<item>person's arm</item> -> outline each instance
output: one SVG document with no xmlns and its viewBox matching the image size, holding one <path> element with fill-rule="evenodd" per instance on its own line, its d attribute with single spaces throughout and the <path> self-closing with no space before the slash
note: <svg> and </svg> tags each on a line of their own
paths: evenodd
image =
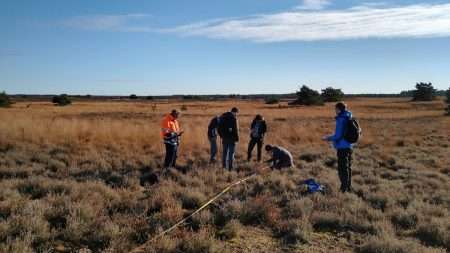
<svg viewBox="0 0 450 253">
<path fill-rule="evenodd" d="M 253 120 L 251 124 L 250 129 L 251 130 L 255 127 L 256 121 L 257 120 Z"/>
<path fill-rule="evenodd" d="M 221 118 L 218 118 L 217 123 L 217 132 L 220 137 L 223 138 L 223 130 L 221 124 L 222 126 L 222 122 Z"/>
<path fill-rule="evenodd" d="M 262 124 L 261 129 L 262 127 L 261 132 L 263 137 L 264 137 L 267 131 L 267 126 L 266 121 L 263 121 Z"/>
<path fill-rule="evenodd" d="M 336 123 L 335 134 L 328 137 L 327 140 L 330 141 L 337 141 L 343 138 L 344 130 L 344 128 L 345 118 L 339 117 L 341 118 L 337 118 Z"/>
<path fill-rule="evenodd" d="M 239 128 L 238 121 L 235 117 L 234 122 L 234 128 L 233 126 L 234 132 L 235 142 L 238 142 L 239 140 Z"/>
<path fill-rule="evenodd" d="M 208 134 L 207 132 L 208 137 L 212 137 L 214 136 L 213 132 L 214 128 L 213 129 L 214 123 L 215 118 L 213 121 L 212 119 L 208 125 Z"/>
<path fill-rule="evenodd" d="M 268 163 L 273 162 L 273 158 L 269 159 L 264 162 Z"/>
</svg>

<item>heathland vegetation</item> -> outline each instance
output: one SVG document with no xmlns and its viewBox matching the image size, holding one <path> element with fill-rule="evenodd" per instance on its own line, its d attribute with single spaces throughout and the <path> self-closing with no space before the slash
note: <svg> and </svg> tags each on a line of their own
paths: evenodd
<svg viewBox="0 0 450 253">
<path fill-rule="evenodd" d="M 448 252 L 450 248 L 450 155 L 450 118 L 442 115 L 446 106 L 440 99 L 429 102 L 411 102 L 409 98 L 354 98 L 347 101 L 364 129 L 362 138 L 355 150 L 353 185 L 355 193 L 340 194 L 334 150 L 319 139 L 333 130 L 333 104 L 315 107 L 288 107 L 285 102 L 275 105 L 267 105 L 261 100 L 254 101 L 230 100 L 215 102 L 136 100 L 127 102 L 99 101 L 78 101 L 67 107 L 54 106 L 48 102 L 18 102 L 0 112 L 0 252 L 90 252 L 126 252 L 142 244 L 197 208 L 206 200 L 232 182 L 260 169 L 264 165 L 245 161 L 244 157 L 250 122 L 258 112 L 265 117 L 269 130 L 265 142 L 281 145 L 292 151 L 296 166 L 292 169 L 262 173 L 232 190 L 208 208 L 192 218 L 186 224 L 148 245 L 147 252 L 387 252 Z M 233 106 L 240 107 L 241 142 L 238 147 L 236 170 L 228 172 L 209 164 L 206 128 L 212 116 L 228 110 Z M 180 117 L 181 126 L 185 130 L 180 147 L 179 167 L 162 175 L 156 185 L 145 176 L 160 170 L 163 157 L 163 145 L 159 134 L 161 117 L 172 109 L 185 108 Z M 302 181 L 312 177 L 327 187 L 324 194 L 307 194 Z"/>
</svg>

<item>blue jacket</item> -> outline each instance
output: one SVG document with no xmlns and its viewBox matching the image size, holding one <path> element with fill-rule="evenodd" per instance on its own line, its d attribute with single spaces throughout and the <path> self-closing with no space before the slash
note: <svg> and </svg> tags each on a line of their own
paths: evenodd
<svg viewBox="0 0 450 253">
<path fill-rule="evenodd" d="M 335 134 L 331 136 L 328 137 L 328 140 L 333 142 L 333 145 L 335 149 L 341 149 L 352 148 L 352 144 L 345 140 L 344 137 L 345 130 L 347 123 L 352 117 L 352 113 L 349 111 L 342 111 L 336 118 L 336 125 Z"/>
</svg>

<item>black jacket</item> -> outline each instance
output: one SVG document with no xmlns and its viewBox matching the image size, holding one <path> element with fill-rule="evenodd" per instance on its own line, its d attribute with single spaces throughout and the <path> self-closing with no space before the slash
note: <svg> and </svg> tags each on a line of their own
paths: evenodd
<svg viewBox="0 0 450 253">
<path fill-rule="evenodd" d="M 238 122 L 235 116 L 230 112 L 226 112 L 220 117 L 218 129 L 218 133 L 224 142 L 238 142 L 239 140 L 239 135 Z"/>
<path fill-rule="evenodd" d="M 250 132 L 250 136 L 251 138 L 262 139 L 267 131 L 267 126 L 265 120 L 253 120 L 252 124 L 251 122 Z"/>
</svg>

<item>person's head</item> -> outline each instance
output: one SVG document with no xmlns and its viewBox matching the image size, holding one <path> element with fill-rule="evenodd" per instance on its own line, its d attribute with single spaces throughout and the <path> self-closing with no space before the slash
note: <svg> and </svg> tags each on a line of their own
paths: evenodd
<svg viewBox="0 0 450 253">
<path fill-rule="evenodd" d="M 176 119 L 178 118 L 180 113 L 178 112 L 180 111 L 178 111 L 174 109 L 174 110 L 171 111 L 170 115 Z"/>
<path fill-rule="evenodd" d="M 255 120 L 263 120 L 263 119 L 262 115 L 258 114 L 255 116 Z"/>
<path fill-rule="evenodd" d="M 265 144 L 265 149 L 268 153 L 269 152 L 273 150 L 273 146 L 272 146 L 268 144 L 266 146 Z"/>
<path fill-rule="evenodd" d="M 231 110 L 231 114 L 232 112 L 234 116 L 235 114 L 235 116 L 239 113 L 239 109 L 237 107 L 233 107 Z"/>
<path fill-rule="evenodd" d="M 343 102 L 337 102 L 335 106 L 336 114 L 338 114 L 342 112 L 347 110 L 347 105 Z"/>
</svg>

